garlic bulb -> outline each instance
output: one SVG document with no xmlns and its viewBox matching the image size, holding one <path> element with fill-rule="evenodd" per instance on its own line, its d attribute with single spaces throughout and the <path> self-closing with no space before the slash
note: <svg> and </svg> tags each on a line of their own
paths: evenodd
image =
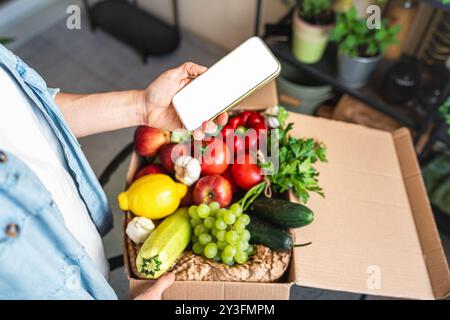
<svg viewBox="0 0 450 320">
<path fill-rule="evenodd" d="M 193 185 L 199 178 L 201 173 L 201 166 L 199 160 L 189 156 L 182 156 L 177 158 L 174 165 L 176 179 L 186 185 L 189 186 Z"/>
<path fill-rule="evenodd" d="M 267 114 L 267 115 L 276 117 L 278 114 L 279 110 L 279 106 L 278 105 L 274 105 L 276 106 L 271 107 L 267 109 L 266 108 L 265 114 Z"/>
<path fill-rule="evenodd" d="M 134 217 L 128 224 L 126 230 L 126 234 L 134 243 L 139 244 L 144 242 L 148 238 L 155 227 L 154 223 L 150 219 L 143 217 Z"/>
<path fill-rule="evenodd" d="M 275 129 L 279 127 L 280 125 L 278 118 L 273 116 L 269 116 L 268 118 L 267 116 L 267 122 L 269 127 Z"/>
</svg>

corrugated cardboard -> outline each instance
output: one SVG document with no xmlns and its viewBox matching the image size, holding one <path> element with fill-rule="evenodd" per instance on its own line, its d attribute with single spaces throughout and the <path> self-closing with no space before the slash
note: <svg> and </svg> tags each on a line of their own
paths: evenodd
<svg viewBox="0 0 450 320">
<path fill-rule="evenodd" d="M 317 165 L 320 175 L 319 179 L 326 195 L 325 200 L 314 194 L 307 205 L 315 212 L 315 220 L 310 226 L 295 230 L 296 242 L 312 241 L 312 245 L 294 249 L 293 259 L 284 282 L 259 284 L 236 282 L 177 282 L 162 296 L 167 299 L 288 299 L 292 283 L 313 287 L 395 297 L 429 299 L 442 298 L 450 294 L 450 274 L 437 231 L 416 158 L 409 133 L 406 129 L 400 129 L 391 133 L 342 122 L 291 113 L 288 120 L 295 123 L 292 134 L 299 137 L 312 137 L 325 143 L 328 149 L 328 163 Z M 276 86 L 272 83 L 259 91 L 240 105 L 246 108 L 259 109 L 273 106 L 276 102 Z M 128 254 L 124 252 L 132 297 L 152 282 L 133 279 L 128 267 Z M 139 164 L 139 158 L 133 155 L 127 181 L 131 180 Z"/>
</svg>

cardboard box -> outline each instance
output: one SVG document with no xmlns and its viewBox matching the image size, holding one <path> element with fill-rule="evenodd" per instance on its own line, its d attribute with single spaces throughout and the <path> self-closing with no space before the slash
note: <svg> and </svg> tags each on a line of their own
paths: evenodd
<svg viewBox="0 0 450 320">
<path fill-rule="evenodd" d="M 319 181 L 325 192 L 326 199 L 313 195 L 307 205 L 315 212 L 315 221 L 309 226 L 295 230 L 297 243 L 312 241 L 312 245 L 294 249 L 291 264 L 283 281 L 274 283 L 216 282 L 178 281 L 164 293 L 164 299 L 288 299 L 292 284 L 367 294 L 406 298 L 437 299 L 446 297 L 450 291 L 450 275 L 423 182 L 409 133 L 406 129 L 399 129 L 392 133 L 368 128 L 358 125 L 291 113 L 288 121 L 296 123 L 292 134 L 301 137 L 310 137 L 323 141 L 328 149 L 328 163 L 316 165 L 320 173 Z M 241 103 L 241 107 L 257 109 L 269 107 L 277 103 L 275 85 L 272 83 Z M 130 271 L 128 254 L 125 250 L 125 260 L 132 298 L 152 282 L 135 279 Z M 139 159 L 135 154 L 131 161 L 127 180 L 129 184 L 139 164 Z"/>
</svg>

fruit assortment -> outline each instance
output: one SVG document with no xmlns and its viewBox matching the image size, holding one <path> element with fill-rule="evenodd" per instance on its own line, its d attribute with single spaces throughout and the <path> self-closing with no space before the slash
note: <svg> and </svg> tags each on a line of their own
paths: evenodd
<svg viewBox="0 0 450 320">
<path fill-rule="evenodd" d="M 177 258 L 185 263 L 187 258 L 197 256 L 204 260 L 192 259 L 214 266 L 214 270 L 250 265 L 254 267 L 259 259 L 252 256 L 262 251 L 266 257 L 273 257 L 264 250 L 276 252 L 289 252 L 296 245 L 288 229 L 301 227 L 313 222 L 313 212 L 304 205 L 288 202 L 281 193 L 289 189 L 296 193 L 301 189 L 300 200 L 306 203 L 308 191 L 323 193 L 317 183 L 318 174 L 312 165 L 317 160 L 326 161 L 324 145 L 313 141 L 312 148 L 307 140 L 290 137 L 288 133 L 293 124 L 285 125 L 287 114 L 283 108 L 277 106 L 261 112 L 245 111 L 231 116 L 227 125 L 206 137 L 204 141 L 194 141 L 188 132 L 178 131 L 171 133 L 158 129 L 141 126 L 135 132 L 135 151 L 147 162 L 137 173 L 127 191 L 121 193 L 118 198 L 120 209 L 131 212 L 126 232 L 138 252 L 134 263 L 138 271 L 144 278 L 155 279 L 174 266 Z M 289 167 L 291 171 L 271 172 L 274 177 L 263 175 L 263 170 L 272 170 L 269 163 L 262 161 L 257 152 L 272 139 L 278 139 L 283 150 L 279 155 L 281 168 Z M 267 190 L 274 190 L 274 197 L 267 198 Z M 299 168 L 292 169 L 291 164 Z"/>
</svg>

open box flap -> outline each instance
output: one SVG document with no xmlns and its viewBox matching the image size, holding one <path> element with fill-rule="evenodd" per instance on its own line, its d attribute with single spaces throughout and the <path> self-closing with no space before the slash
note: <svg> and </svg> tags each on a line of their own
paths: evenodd
<svg viewBox="0 0 450 320">
<path fill-rule="evenodd" d="M 263 110 L 274 106 L 278 104 L 276 85 L 276 81 L 274 80 L 263 87 L 260 88 L 253 93 L 236 106 L 235 108 L 239 109 L 254 110 Z"/>
<path fill-rule="evenodd" d="M 296 124 L 291 134 L 298 137 L 311 137 L 324 142 L 328 149 L 328 163 L 315 165 L 320 173 L 319 184 L 323 187 L 326 197 L 313 195 L 307 205 L 315 212 L 315 221 L 309 226 L 295 230 L 296 242 L 300 243 L 312 241 L 312 245 L 295 249 L 290 277 L 299 285 L 337 290 L 395 297 L 431 299 L 447 296 L 450 290 L 448 268 L 425 191 L 409 134 L 405 128 L 393 134 L 356 125 L 290 113 L 288 121 Z"/>
<path fill-rule="evenodd" d="M 439 299 L 447 296 L 450 291 L 450 279 L 448 266 L 439 235 L 434 219 L 428 197 L 424 196 L 426 189 L 421 174 L 420 168 L 416 160 L 415 151 L 411 142 L 411 136 L 407 129 L 403 128 L 394 132 L 394 139 L 406 187 L 421 246 L 423 255 L 428 272 L 435 297 Z"/>
</svg>

